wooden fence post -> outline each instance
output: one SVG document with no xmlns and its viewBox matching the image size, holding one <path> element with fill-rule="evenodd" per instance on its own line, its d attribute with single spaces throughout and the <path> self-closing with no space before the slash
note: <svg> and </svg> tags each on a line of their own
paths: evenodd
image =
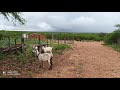
<svg viewBox="0 0 120 90">
<path fill-rule="evenodd" d="M 10 37 L 8 35 L 8 45 L 9 51 L 8 51 L 10 55 L 11 50 L 10 47 Z M 7 38 L 7 37 L 6 36 L 6 38 Z"/>
<path fill-rule="evenodd" d="M 15 44 L 16 46 L 16 42 L 17 38 L 15 38 Z"/>
<path fill-rule="evenodd" d="M 10 37 L 8 36 L 9 43 L 8 45 L 10 48 Z"/>
<path fill-rule="evenodd" d="M 22 50 L 24 53 L 24 38 L 21 38 Z"/>
<path fill-rule="evenodd" d="M 16 42 L 17 38 L 15 38 L 15 51 L 17 54 L 17 49 Z"/>
<path fill-rule="evenodd" d="M 52 33 L 52 42 L 54 39 L 54 35 Z"/>
</svg>

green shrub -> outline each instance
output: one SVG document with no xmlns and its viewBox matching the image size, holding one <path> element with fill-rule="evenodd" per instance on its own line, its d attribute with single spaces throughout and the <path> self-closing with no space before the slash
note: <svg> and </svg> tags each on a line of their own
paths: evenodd
<svg viewBox="0 0 120 90">
<path fill-rule="evenodd" d="M 72 48 L 68 45 L 66 44 L 50 44 L 48 45 L 53 47 L 53 53 L 62 54 L 64 50 Z"/>
<path fill-rule="evenodd" d="M 105 36 L 104 40 L 105 44 L 110 44 L 117 43 L 118 38 L 120 38 L 120 30 L 117 30 Z"/>
<path fill-rule="evenodd" d="M 120 45 L 116 44 L 112 44 L 111 47 L 115 50 L 119 52 L 120 52 Z"/>
<path fill-rule="evenodd" d="M 21 63 L 19 64 L 22 65 L 25 63 L 26 58 L 24 53 L 19 52 L 17 56 L 16 55 L 17 60 Z"/>
<path fill-rule="evenodd" d="M 5 56 L 1 51 L 0 54 L 0 60 L 3 60 Z"/>
<path fill-rule="evenodd" d="M 68 48 L 70 48 L 70 46 L 65 44 L 58 44 L 60 45 L 56 45 L 54 49 L 55 50 L 64 50 Z"/>
</svg>

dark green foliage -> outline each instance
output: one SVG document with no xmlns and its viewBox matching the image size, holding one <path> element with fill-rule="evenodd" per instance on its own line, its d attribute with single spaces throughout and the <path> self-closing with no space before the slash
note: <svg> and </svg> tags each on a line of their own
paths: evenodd
<svg viewBox="0 0 120 90">
<path fill-rule="evenodd" d="M 52 32 L 26 32 L 18 31 L 20 32 L 16 31 L 6 31 L 2 30 L 4 31 L 0 31 L 0 34 L 7 35 L 9 35 L 11 37 L 21 37 L 22 34 L 25 33 L 29 34 L 36 33 L 42 34 L 46 36 L 46 38 L 51 39 L 52 39 L 52 35 L 53 35 L 53 39 L 54 39 L 58 40 L 58 36 L 59 38 L 59 40 L 64 40 L 64 39 L 69 40 L 74 40 L 72 39 L 77 40 L 93 40 L 98 41 L 103 40 L 106 35 L 105 33 L 66 33 Z"/>
<path fill-rule="evenodd" d="M 3 60 L 5 56 L 0 50 L 0 60 Z"/>
<path fill-rule="evenodd" d="M 22 24 L 25 24 L 26 23 L 25 18 L 24 20 L 21 16 L 21 13 L 19 12 L 0 12 L 0 14 L 1 14 L 9 21 L 10 20 L 9 17 L 11 17 L 13 23 L 15 24 L 16 20 Z"/>
<path fill-rule="evenodd" d="M 68 48 L 70 48 L 70 46 L 65 44 L 58 44 L 60 45 L 56 45 L 54 48 L 54 50 L 64 50 Z"/>
<path fill-rule="evenodd" d="M 99 33 L 99 35 L 98 33 L 99 37 L 104 37 L 108 34 L 104 33 Z"/>
<path fill-rule="evenodd" d="M 58 35 L 59 36 L 59 40 L 65 40 L 63 39 L 69 40 L 73 40 L 74 37 L 74 40 L 79 40 L 77 41 L 82 40 L 91 40 L 98 41 L 103 40 L 105 35 L 107 34 L 103 33 L 99 33 L 101 34 L 97 33 L 91 33 L 93 34 L 89 33 L 52 33 L 48 32 L 50 33 L 45 32 L 41 34 L 43 34 L 43 35 L 47 36 L 48 39 L 51 39 L 53 34 L 54 38 L 54 39 L 58 39 Z"/>
<path fill-rule="evenodd" d="M 112 44 L 111 47 L 115 50 L 119 52 L 120 52 L 120 45 L 116 44 Z"/>
<path fill-rule="evenodd" d="M 53 46 L 53 53 L 62 54 L 63 54 L 64 50 L 72 48 L 68 45 L 66 44 L 58 44 L 60 45 L 56 44 L 51 45 Z M 51 46 L 50 44 L 49 46 Z"/>
<path fill-rule="evenodd" d="M 113 31 L 113 32 L 106 35 L 104 39 L 105 45 L 112 47 L 113 49 L 119 52 L 120 52 L 120 45 L 118 44 L 118 40 L 120 37 L 120 30 L 115 30 L 117 31 Z M 120 25 L 116 26 L 119 27 L 119 26 Z"/>
<path fill-rule="evenodd" d="M 105 36 L 104 41 L 106 44 L 111 44 L 116 43 L 117 45 L 117 41 L 120 37 L 120 30 L 117 30 Z"/>
<path fill-rule="evenodd" d="M 115 27 L 118 27 L 118 30 L 120 30 L 120 24 L 116 24 Z"/>
</svg>

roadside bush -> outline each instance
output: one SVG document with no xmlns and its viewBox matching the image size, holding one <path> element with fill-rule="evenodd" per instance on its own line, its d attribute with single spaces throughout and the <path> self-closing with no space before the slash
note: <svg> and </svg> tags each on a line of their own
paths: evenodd
<svg viewBox="0 0 120 90">
<path fill-rule="evenodd" d="M 50 44 L 49 46 L 53 47 L 53 53 L 62 54 L 64 50 L 72 48 L 68 45 L 66 44 Z"/>
<path fill-rule="evenodd" d="M 104 40 L 105 44 L 113 44 L 113 43 L 117 44 L 118 37 L 119 39 L 120 37 L 120 30 L 116 30 L 118 31 L 115 31 L 105 36 Z"/>
<path fill-rule="evenodd" d="M 3 60 L 5 56 L 1 51 L 0 54 L 0 60 Z"/>
</svg>

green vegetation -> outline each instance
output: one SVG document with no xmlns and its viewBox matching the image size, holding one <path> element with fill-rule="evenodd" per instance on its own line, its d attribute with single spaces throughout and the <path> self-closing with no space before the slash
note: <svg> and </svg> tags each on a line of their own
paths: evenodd
<svg viewBox="0 0 120 90">
<path fill-rule="evenodd" d="M 115 50 L 119 52 L 120 52 L 120 45 L 116 44 L 112 44 L 111 47 Z"/>
<path fill-rule="evenodd" d="M 115 30 L 117 31 L 114 31 L 111 33 L 105 36 L 104 41 L 106 44 L 113 44 L 113 43 L 117 44 L 118 42 L 119 37 L 120 39 L 120 30 Z"/>
<path fill-rule="evenodd" d="M 27 57 L 26 57 L 24 53 L 20 53 L 20 51 L 17 56 L 16 54 L 16 57 L 19 62 L 20 66 L 24 65 Z"/>
<path fill-rule="evenodd" d="M 69 37 L 69 39 L 73 39 L 74 37 L 74 40 L 92 40 L 99 41 L 104 39 L 104 36 L 106 36 L 106 33 L 67 33 L 53 32 L 30 32 L 16 31 L 8 31 L 2 30 L 1 32 L 0 30 L 0 34 L 7 35 L 11 36 L 9 37 L 15 37 L 13 38 L 17 37 L 21 37 L 22 34 L 25 33 L 29 34 L 36 33 L 42 34 L 46 36 L 48 39 L 52 39 L 52 34 L 54 38 L 54 39 L 58 39 L 59 37 L 60 40 L 64 40 L 65 36 L 67 40 Z"/>
<path fill-rule="evenodd" d="M 36 33 L 42 34 L 46 36 L 46 38 L 51 39 L 52 39 L 52 35 L 53 37 L 53 39 L 60 40 L 65 40 L 63 39 L 69 40 L 73 40 L 73 39 L 78 41 L 81 40 L 88 40 L 99 41 L 104 40 L 104 37 L 106 37 L 106 33 L 69 33 L 53 32 L 29 32 L 25 31 L 27 32 L 23 31 L 25 32 L 21 31 L 7 31 L 4 30 L 0 31 L 0 48 L 7 47 L 10 45 L 15 44 L 15 38 L 17 43 L 21 43 L 21 38 L 20 38 L 23 33 L 29 34 Z M 25 54 L 20 54 L 20 53 L 16 56 L 17 60 L 18 60 L 24 64 L 24 61 L 28 59 L 29 57 L 30 59 L 32 55 L 31 51 L 32 47 L 30 47 L 30 44 L 39 44 L 39 41 L 38 39 L 33 40 L 35 39 L 31 40 L 33 41 L 26 40 L 25 43 L 27 46 L 28 44 L 27 51 L 26 50 Z M 51 45 L 55 48 L 53 48 L 53 53 L 57 53 L 59 54 L 63 53 L 63 51 L 70 48 L 70 46 L 66 44 L 59 44 L 51 43 L 53 44 L 49 43 L 52 44 L 48 46 L 52 46 Z M 47 43 L 47 40 L 43 41 L 40 42 L 42 45 L 43 43 Z M 9 44 L 9 39 L 4 37 L 8 37 L 9 36 L 10 38 L 10 42 Z"/>
<path fill-rule="evenodd" d="M 9 18 L 13 19 L 11 20 L 15 25 L 16 19 L 21 25 L 22 23 L 22 25 L 26 23 L 25 19 L 21 17 L 21 13 L 19 12 L 0 12 L 0 14 L 2 14 L 9 22 L 10 19 Z"/>
<path fill-rule="evenodd" d="M 5 57 L 5 55 L 0 52 L 0 60 L 3 60 Z"/>
<path fill-rule="evenodd" d="M 27 48 L 25 52 L 24 53 L 18 52 L 18 54 L 16 56 L 17 59 L 20 63 L 20 65 L 24 65 L 26 62 L 28 60 L 33 58 L 32 55 L 32 48 L 33 47 L 27 46 Z"/>
<path fill-rule="evenodd" d="M 63 54 L 64 51 L 71 48 L 70 45 L 64 44 L 52 44 L 48 45 L 53 47 L 53 53 L 62 54 Z"/>
<path fill-rule="evenodd" d="M 120 44 L 119 46 L 120 42 L 120 30 L 119 29 L 114 31 L 113 32 L 106 35 L 104 39 L 105 46 L 106 45 L 112 47 L 113 49 L 120 52 Z M 119 27 L 119 25 L 116 26 Z"/>
<path fill-rule="evenodd" d="M 20 38 L 23 33 L 29 34 L 36 33 L 42 34 L 46 36 L 46 38 L 51 39 L 52 39 L 52 35 L 53 37 L 53 39 L 59 40 L 57 39 L 61 40 L 65 40 L 63 39 L 69 40 L 73 40 L 73 39 L 78 41 L 81 40 L 88 40 L 99 41 L 103 40 L 106 35 L 106 33 L 67 33 L 53 32 L 27 32 L 23 31 L 25 32 L 21 31 L 7 31 L 4 30 L 0 31 L 0 48 L 6 47 L 10 45 L 15 44 L 15 38 L 17 43 L 18 41 L 19 43 L 21 42 L 21 38 Z M 30 41 L 28 40 L 24 43 L 26 44 L 39 44 L 39 40 L 37 39 Z M 9 42 L 8 35 L 10 38 L 10 44 Z M 42 42 L 41 40 L 41 43 L 45 43 L 48 41 Z"/>
<path fill-rule="evenodd" d="M 28 40 L 30 39 L 26 40 L 25 39 L 25 43 L 27 46 L 26 51 L 23 53 L 19 52 L 15 53 L 16 54 L 11 53 L 8 55 L 2 55 L 4 54 L 0 53 L 0 58 L 1 62 L 4 62 L 5 59 L 5 63 L 7 60 L 7 63 L 5 64 L 7 68 L 10 68 L 11 70 L 18 69 L 20 72 L 25 69 L 25 71 L 28 71 L 28 76 L 31 77 L 32 77 L 33 72 L 35 71 L 32 71 L 37 69 L 36 68 L 36 67 L 34 68 L 29 66 L 38 66 L 36 64 L 36 62 L 37 58 L 35 57 L 34 56 L 32 52 L 32 45 L 30 44 L 39 44 L 39 40 L 37 39 L 30 41 Z M 72 39 L 77 40 L 92 40 L 99 41 L 103 40 L 106 35 L 105 33 L 65 33 L 55 32 L 57 33 L 53 32 L 24 32 L 12 31 L 8 31 L 2 30 L 4 31 L 0 31 L 0 36 L 2 35 L 5 36 L 9 36 L 10 38 L 10 45 L 15 43 L 15 39 L 17 38 L 17 43 L 20 42 L 21 42 L 21 38 L 20 38 L 23 33 L 29 34 L 36 33 L 42 34 L 46 36 L 48 39 L 52 39 L 52 35 L 53 35 L 53 39 L 60 40 L 64 40 L 65 36 L 67 41 L 68 38 L 68 40 Z M 69 44 L 67 44 L 55 43 L 49 40 L 48 43 L 49 41 L 48 45 L 49 44 L 48 46 L 52 46 L 53 48 L 53 54 L 59 54 L 59 55 L 64 53 L 64 51 L 68 51 L 66 50 L 71 49 L 71 45 Z M 0 37 L 0 42 L 1 42 L 0 47 L 1 49 L 1 47 L 8 46 L 8 44 L 7 44 L 9 40 L 4 38 Z M 41 41 L 42 44 L 47 42 L 46 39 L 45 41 Z M 4 77 L 5 76 L 0 76 L 0 77 Z M 9 63 L 10 62 L 12 63 Z"/>
<path fill-rule="evenodd" d="M 120 52 L 120 45 L 116 44 L 103 44 L 103 45 L 111 47 L 116 51 Z"/>
<path fill-rule="evenodd" d="M 54 37 L 54 39 L 58 39 L 59 37 L 60 40 L 64 40 L 64 38 L 68 39 L 81 40 L 90 40 L 99 41 L 103 40 L 105 35 L 107 34 L 105 33 L 53 33 L 55 32 L 51 33 L 45 33 L 47 32 L 43 33 L 42 34 L 46 36 L 48 37 L 46 38 L 52 39 L 52 34 Z"/>
<path fill-rule="evenodd" d="M 28 73 L 31 79 L 33 77 L 32 74 L 33 74 L 32 71 L 29 71 Z"/>
<path fill-rule="evenodd" d="M 55 45 L 54 50 L 64 50 L 70 48 L 70 46 L 65 44 L 58 44 L 60 45 Z"/>
</svg>

